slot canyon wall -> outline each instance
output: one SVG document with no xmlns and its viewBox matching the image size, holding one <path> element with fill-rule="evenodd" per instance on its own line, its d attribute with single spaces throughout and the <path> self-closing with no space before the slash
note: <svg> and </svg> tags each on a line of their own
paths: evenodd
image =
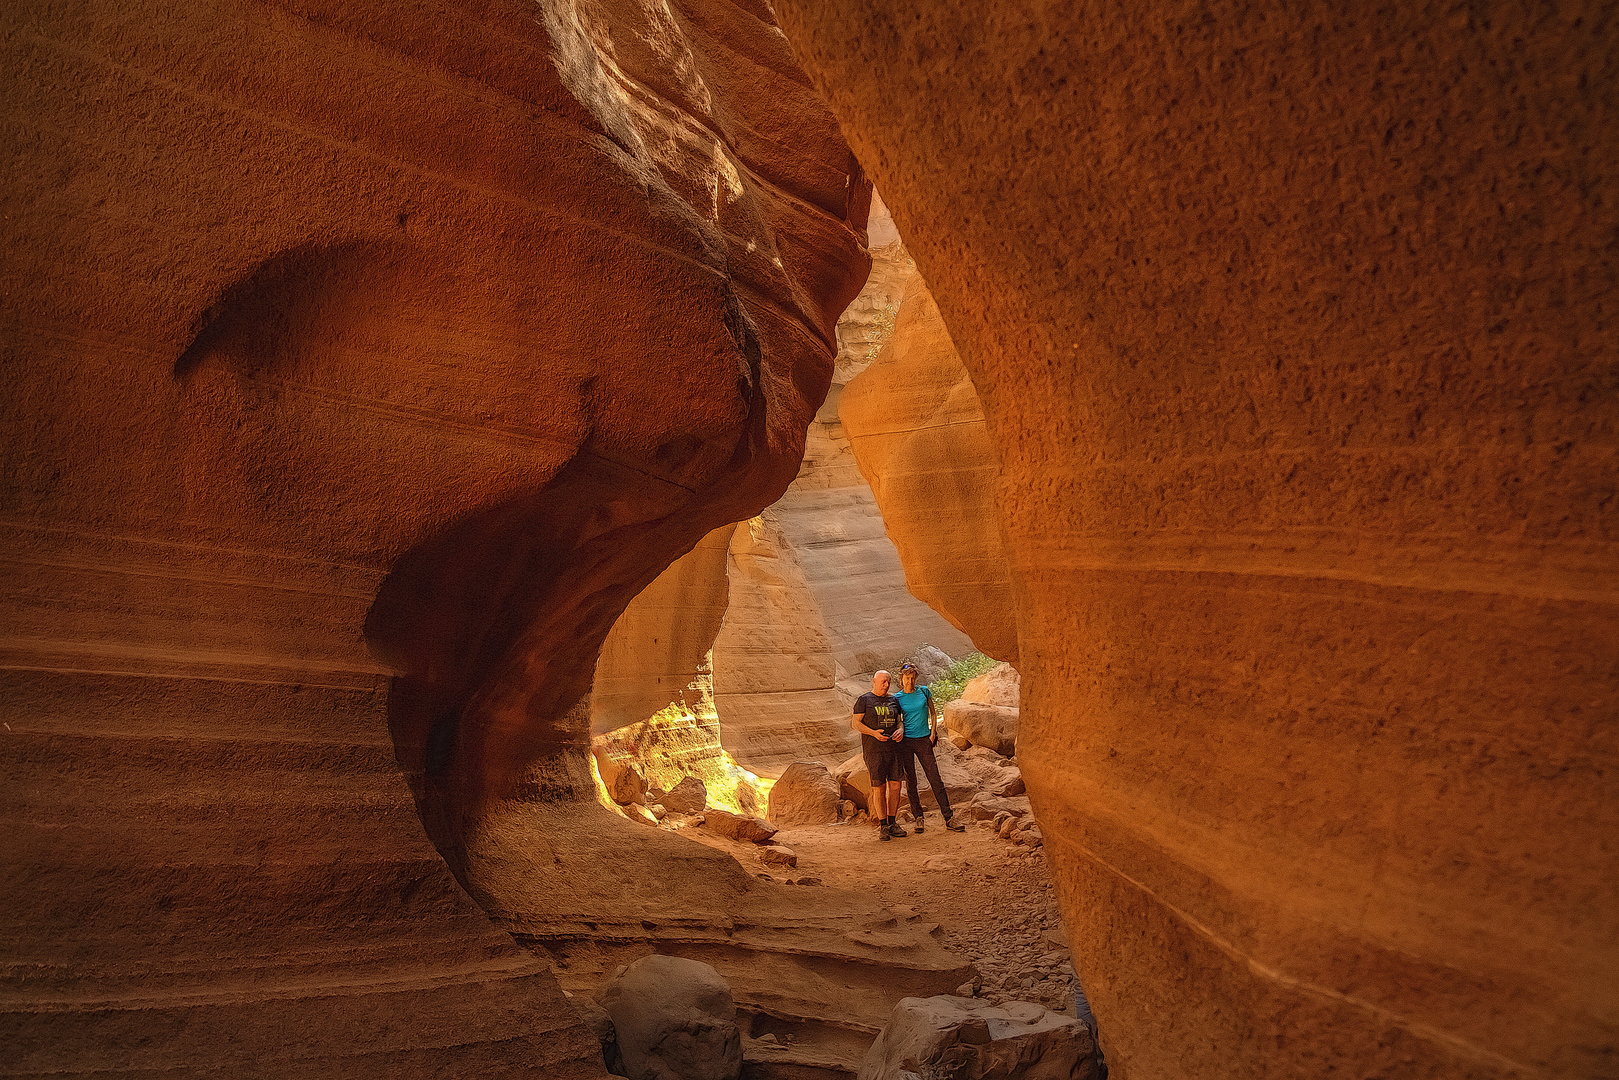
<svg viewBox="0 0 1619 1080">
<path fill-rule="evenodd" d="M 781 0 L 781 24 L 885 197 L 979 392 L 1002 472 L 997 501 L 1016 593 L 1023 703 L 1019 757 L 1057 878 L 1076 959 L 1119 1077 L 1611 1077 L 1619 1074 L 1619 926 L 1616 569 L 1614 239 L 1619 209 L 1618 27 L 1599 5 L 1095 4 L 1045 5 Z"/>
<path fill-rule="evenodd" d="M 904 566 L 908 589 L 971 637 L 979 651 L 1015 665 L 1019 661 L 1016 600 L 995 504 L 999 462 L 975 388 L 954 348 L 929 289 L 918 274 L 909 285 L 891 335 L 872 364 L 846 385 L 838 403 L 839 415 L 860 470 L 871 489 Z"/>
<path fill-rule="evenodd" d="M 810 426 L 799 473 L 782 497 L 757 518 L 715 531 L 631 601 L 609 635 L 597 666 L 592 699 L 593 730 L 599 733 L 642 720 L 681 697 L 689 709 L 711 692 L 723 746 L 747 769 L 773 778 L 795 759 L 842 763 L 857 744 L 847 722 L 853 700 L 869 688 L 869 673 L 929 643 L 957 656 L 973 650 L 971 640 L 907 590 L 907 574 L 866 478 L 857 470 L 837 410 L 843 385 L 869 366 L 894 330 L 902 298 L 917 275 L 882 200 L 875 195 L 867 224 L 873 267 L 861 292 L 839 318 L 832 387 Z M 956 376 L 966 379 L 952 353 Z"/>
<path fill-rule="evenodd" d="M 478 857 L 515 803 L 589 801 L 587 693 L 598 648 L 627 601 L 714 528 L 756 514 L 790 483 L 833 370 L 835 320 L 861 286 L 869 186 L 760 5 L 297 4 L 12 4 L 2 13 L 7 154 L 0 197 L 0 334 L 7 354 L 0 501 L 3 554 L 4 937 L 0 1029 L 8 1076 L 602 1076 L 596 1037 L 572 1018 L 546 965 L 494 928 L 451 878 L 477 889 Z M 714 884 L 728 899 L 752 886 L 743 874 Z"/>
</svg>

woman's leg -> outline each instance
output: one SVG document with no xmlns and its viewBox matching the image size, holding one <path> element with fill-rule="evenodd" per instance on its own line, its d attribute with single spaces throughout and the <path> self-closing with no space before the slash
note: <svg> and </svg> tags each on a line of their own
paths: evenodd
<svg viewBox="0 0 1619 1080">
<path fill-rule="evenodd" d="M 918 791 L 913 744 L 914 740 L 905 737 L 897 747 L 901 762 L 913 818 L 920 821 L 924 813 Z M 893 810 L 898 811 L 897 800 Z"/>
<path fill-rule="evenodd" d="M 953 815 L 946 790 L 940 774 L 931 740 L 925 737 L 913 740 L 907 738 L 906 745 L 915 744 L 912 753 L 921 760 L 923 770 L 931 787 L 943 817 L 948 819 Z M 913 808 L 919 803 L 913 787 Z"/>
</svg>

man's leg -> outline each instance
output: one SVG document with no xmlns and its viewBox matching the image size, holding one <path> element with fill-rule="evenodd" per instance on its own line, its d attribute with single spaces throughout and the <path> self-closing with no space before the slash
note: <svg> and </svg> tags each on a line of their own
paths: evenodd
<svg viewBox="0 0 1619 1080">
<path fill-rule="evenodd" d="M 901 804 L 900 781 L 896 779 L 890 782 L 888 786 L 888 796 L 889 818 L 893 818 Z M 894 823 L 891 830 L 892 834 L 901 836 L 908 835 Z"/>
</svg>

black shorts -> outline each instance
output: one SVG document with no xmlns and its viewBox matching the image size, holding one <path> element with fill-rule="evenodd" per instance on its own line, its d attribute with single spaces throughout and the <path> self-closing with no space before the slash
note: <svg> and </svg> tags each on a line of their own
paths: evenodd
<svg viewBox="0 0 1619 1080">
<path fill-rule="evenodd" d="M 896 782 L 902 779 L 902 768 L 900 750 L 901 744 L 890 741 L 876 739 L 870 736 L 862 735 L 862 752 L 870 780 L 873 787 L 889 782 Z"/>
</svg>

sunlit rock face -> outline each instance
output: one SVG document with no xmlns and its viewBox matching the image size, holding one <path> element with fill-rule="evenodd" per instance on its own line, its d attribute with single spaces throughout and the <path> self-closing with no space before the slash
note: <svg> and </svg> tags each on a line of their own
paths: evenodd
<svg viewBox="0 0 1619 1080">
<path fill-rule="evenodd" d="M 464 841 L 505 799 L 574 793 L 590 716 L 579 710 L 602 639 L 626 602 L 713 528 L 758 513 L 796 474 L 806 426 L 831 380 L 835 320 L 864 278 L 865 182 L 769 21 L 732 6 L 659 5 L 157 4 L 8 7 L 2 17 L 9 169 L 0 199 L 0 315 L 11 361 L 0 403 L 4 555 L 5 887 L 9 984 L 0 1027 L 12 1073 L 242 1076 L 602 1075 L 594 1036 L 570 1019 L 546 966 L 511 945 L 460 892 L 413 814 L 402 764 L 433 842 L 468 881 Z"/>
<path fill-rule="evenodd" d="M 710 652 L 728 608 L 730 585 L 726 568 L 734 526 L 727 524 L 710 532 L 696 547 L 670 565 L 627 606 L 612 626 L 598 658 L 591 693 L 592 733 L 600 734 L 645 720 L 673 703 L 691 709 L 712 682 Z"/>
<path fill-rule="evenodd" d="M 854 5 L 782 0 L 783 27 L 886 197 L 979 393 L 1002 467 L 999 500 L 1018 597 L 1023 703 L 1019 757 L 1064 897 L 1065 917 L 1110 1061 L 1130 1077 L 1590 1077 L 1615 1072 L 1616 751 L 1615 403 L 1612 239 L 1619 210 L 1619 131 L 1610 90 L 1613 29 L 1576 9 L 1385 9 L 1218 5 L 1206 11 L 1127 3 L 1016 8 L 909 0 Z"/>
<path fill-rule="evenodd" d="M 919 275 L 911 279 L 893 332 L 874 362 L 844 388 L 837 410 L 862 474 L 871 488 L 904 567 L 908 590 L 969 636 L 980 651 L 1015 664 L 1018 659 L 1016 607 L 1010 570 L 1001 541 L 995 497 L 998 459 L 974 385 L 956 353 L 932 296 Z"/>
</svg>

